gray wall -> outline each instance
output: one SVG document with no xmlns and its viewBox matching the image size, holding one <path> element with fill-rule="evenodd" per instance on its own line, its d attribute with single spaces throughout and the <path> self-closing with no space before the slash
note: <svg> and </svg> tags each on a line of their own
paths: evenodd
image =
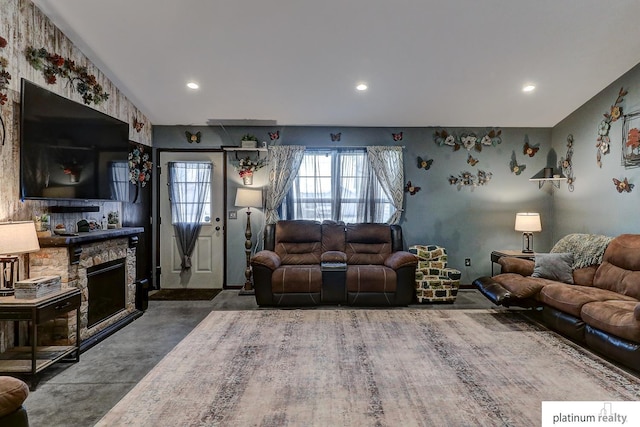
<svg viewBox="0 0 640 427">
<path fill-rule="evenodd" d="M 582 232 L 597 233 L 613 236 L 624 233 L 640 233 L 639 207 L 640 185 L 640 168 L 625 169 L 621 162 L 623 117 L 612 124 L 609 134 L 611 140 L 610 153 L 602 157 L 602 169 L 596 163 L 596 141 L 599 124 L 617 98 L 620 87 L 629 90 L 622 103 L 623 115 L 640 110 L 640 64 L 631 70 L 598 94 L 553 128 L 552 133 L 553 146 L 562 156 L 566 151 L 566 139 L 568 134 L 574 134 L 574 173 L 576 177 L 574 192 L 558 192 L 554 202 L 554 212 L 556 227 L 556 239 L 571 232 Z M 621 180 L 626 177 L 637 186 L 631 193 L 618 193 L 614 187 L 613 178 Z"/>
<path fill-rule="evenodd" d="M 535 234 L 535 250 L 548 251 L 552 245 L 553 226 L 552 207 L 555 194 L 567 192 L 566 185 L 554 190 L 548 182 L 540 190 L 537 183 L 528 181 L 530 177 L 548 165 L 556 165 L 558 156 L 551 149 L 551 129 L 532 129 L 510 128 L 502 129 L 502 143 L 495 147 L 484 147 L 481 152 L 471 151 L 472 156 L 480 160 L 474 168 L 467 163 L 468 152 L 463 148 L 456 152 L 446 146 L 440 147 L 433 142 L 435 128 L 279 127 L 226 127 L 154 126 L 154 150 L 171 148 L 190 149 L 209 149 L 229 145 L 237 146 L 243 133 L 252 133 L 262 141 L 270 142 L 268 132 L 280 130 L 279 144 L 298 144 L 310 147 L 382 145 L 404 145 L 405 180 L 423 188 L 415 196 L 405 193 L 405 210 L 402 221 L 406 247 L 415 244 L 437 244 L 448 248 L 450 265 L 463 271 L 463 283 L 470 283 L 476 277 L 491 273 L 490 254 L 493 249 L 521 249 L 521 233 L 514 231 L 515 212 L 532 211 L 541 213 L 543 232 Z M 242 183 L 233 167 L 228 163 L 226 211 L 238 210 L 238 220 L 227 220 L 227 284 L 238 285 L 244 283 L 244 245 L 245 211 L 234 206 L 235 191 Z M 476 173 L 479 168 L 494 174 L 488 185 L 474 188 L 463 187 L 459 190 L 448 182 L 449 175 L 467 171 Z M 526 164 L 526 169 L 519 177 L 511 173 L 509 166 L 513 150 L 519 162 Z M 255 243 L 265 219 L 261 213 L 254 211 L 251 216 Z M 522 152 L 526 134 L 531 144 L 540 144 L 540 150 L 533 158 L 525 157 Z M 253 188 L 267 185 L 267 167 L 256 173 Z M 188 144 L 184 133 L 202 131 L 201 144 Z M 426 171 L 417 167 L 417 156 L 434 159 L 432 167 Z M 484 128 L 448 128 L 448 131 L 484 133 Z M 403 131 L 403 141 L 394 142 L 391 133 Z M 341 142 L 332 142 L 329 134 L 341 132 Z M 464 258 L 472 258 L 472 267 L 464 267 Z M 228 153 L 231 159 L 235 153 Z"/>
</svg>

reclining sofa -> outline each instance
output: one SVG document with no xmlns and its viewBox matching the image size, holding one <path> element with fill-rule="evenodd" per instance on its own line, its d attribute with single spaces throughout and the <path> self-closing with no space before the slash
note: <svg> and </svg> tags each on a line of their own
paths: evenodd
<svg viewBox="0 0 640 427">
<path fill-rule="evenodd" d="M 265 226 L 264 249 L 253 256 L 251 262 L 256 300 L 259 306 L 305 306 L 323 304 L 342 304 L 368 306 L 405 306 L 412 302 L 415 292 L 415 271 L 418 258 L 403 250 L 402 229 L 397 225 L 370 223 L 348 224 L 332 221 L 286 220 Z"/>
<path fill-rule="evenodd" d="M 640 372 L 640 234 L 623 234 L 613 239 L 602 236 L 576 234 L 567 236 L 557 243 L 551 254 L 535 254 L 536 261 L 505 257 L 498 261 L 502 266 L 502 273 L 492 277 L 480 277 L 474 281 L 474 285 L 495 304 L 505 306 L 534 307 L 541 310 L 541 318 L 547 326 L 611 359 Z M 580 250 L 573 252 L 564 252 L 574 246 L 593 255 L 597 253 L 589 247 L 589 242 L 603 244 L 603 252 L 599 259 L 580 256 Z M 574 260 L 567 266 L 557 260 L 567 255 Z M 543 261 L 553 255 L 560 258 Z M 561 253 L 555 247 L 564 245 Z"/>
</svg>

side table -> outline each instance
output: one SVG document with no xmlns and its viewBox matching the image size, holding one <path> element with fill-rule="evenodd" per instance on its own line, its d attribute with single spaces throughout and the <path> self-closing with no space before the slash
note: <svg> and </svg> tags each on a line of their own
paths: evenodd
<svg viewBox="0 0 640 427">
<path fill-rule="evenodd" d="M 30 346 L 20 346 L 12 348 L 0 354 L 0 374 L 30 374 L 35 378 L 36 374 L 51 365 L 75 353 L 70 360 L 78 363 L 80 355 L 80 340 L 78 335 L 74 346 L 37 346 L 37 326 L 60 315 L 76 310 L 76 324 L 80 326 L 80 314 L 81 294 L 78 288 L 65 289 L 37 299 L 16 299 L 15 296 L 0 297 L 0 321 L 29 321 L 29 334 Z"/>
<path fill-rule="evenodd" d="M 535 260 L 535 253 L 526 253 L 521 251 L 515 250 L 496 250 L 491 252 L 491 275 L 494 276 L 494 264 L 497 263 L 500 258 L 505 257 L 511 257 L 527 259 L 531 260 Z"/>
</svg>

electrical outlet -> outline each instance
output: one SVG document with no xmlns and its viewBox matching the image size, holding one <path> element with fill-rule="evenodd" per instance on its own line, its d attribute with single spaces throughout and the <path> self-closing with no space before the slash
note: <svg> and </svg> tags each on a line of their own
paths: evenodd
<svg viewBox="0 0 640 427">
<path fill-rule="evenodd" d="M 464 262 L 467 267 L 471 266 L 471 259 L 469 258 L 465 258 Z"/>
<path fill-rule="evenodd" d="M 229 211 L 228 214 L 228 218 L 231 220 L 237 219 L 237 211 Z"/>
</svg>

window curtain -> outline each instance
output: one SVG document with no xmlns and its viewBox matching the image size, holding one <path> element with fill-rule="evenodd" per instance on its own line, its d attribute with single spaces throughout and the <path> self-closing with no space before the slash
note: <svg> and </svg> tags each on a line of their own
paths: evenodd
<svg viewBox="0 0 640 427">
<path fill-rule="evenodd" d="M 123 201 L 129 201 L 128 188 L 129 190 L 129 167 L 128 162 L 119 162 L 115 161 L 109 163 L 110 184 L 112 200 Z"/>
<path fill-rule="evenodd" d="M 207 194 L 210 192 L 212 163 L 179 162 L 168 162 L 169 197 L 172 211 L 172 223 L 176 232 L 177 243 L 182 257 L 181 266 L 183 271 L 192 268 L 191 257 L 201 229 L 201 220 Z"/>
<path fill-rule="evenodd" d="M 280 219 L 277 210 L 285 196 L 291 187 L 296 176 L 302 160 L 305 149 L 305 147 L 289 145 L 290 146 L 276 146 L 270 147 L 268 159 L 269 167 L 269 185 L 267 189 L 266 202 L 265 222 L 268 224 L 275 223 Z"/>
<path fill-rule="evenodd" d="M 384 192 L 392 201 L 395 211 L 386 223 L 395 224 L 399 223 L 403 209 L 404 189 L 403 158 L 402 147 L 398 146 L 368 146 L 367 150 L 369 162 Z"/>
</svg>

